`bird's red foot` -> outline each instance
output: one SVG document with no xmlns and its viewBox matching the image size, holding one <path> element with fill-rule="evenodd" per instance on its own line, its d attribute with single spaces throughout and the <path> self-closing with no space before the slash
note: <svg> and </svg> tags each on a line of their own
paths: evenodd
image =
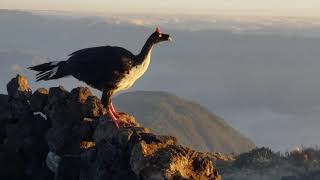
<svg viewBox="0 0 320 180">
<path fill-rule="evenodd" d="M 118 119 L 113 113 L 109 107 L 108 112 L 108 113 L 115 124 L 115 125 L 118 129 L 120 126 L 119 120 Z"/>
<path fill-rule="evenodd" d="M 122 113 L 118 113 L 113 106 L 112 104 L 112 102 L 108 108 L 108 113 L 115 124 L 117 128 L 119 128 L 121 124 L 127 125 L 131 125 L 130 124 L 126 118 L 124 119 L 122 118 L 120 114 Z"/>
</svg>

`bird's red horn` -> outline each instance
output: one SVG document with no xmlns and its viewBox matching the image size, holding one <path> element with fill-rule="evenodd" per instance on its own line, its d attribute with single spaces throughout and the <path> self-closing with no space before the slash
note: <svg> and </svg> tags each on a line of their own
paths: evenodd
<svg viewBox="0 0 320 180">
<path fill-rule="evenodd" d="M 160 28 L 161 27 L 157 27 L 156 30 L 156 32 L 160 34 L 161 33 Z"/>
</svg>

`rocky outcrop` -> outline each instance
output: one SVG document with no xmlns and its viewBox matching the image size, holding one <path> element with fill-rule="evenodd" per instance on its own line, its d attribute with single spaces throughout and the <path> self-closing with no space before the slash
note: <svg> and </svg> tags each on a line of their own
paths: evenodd
<svg viewBox="0 0 320 180">
<path fill-rule="evenodd" d="M 249 152 L 241 154 L 228 161 L 228 159 L 224 159 L 227 161 L 217 161 L 216 164 L 220 173 L 224 180 L 236 180 L 240 179 L 253 180 L 261 179 L 266 180 L 320 180 L 320 148 L 303 148 L 303 147 L 293 151 L 284 153 L 274 152 L 270 148 L 260 147 L 262 148 L 257 148 Z"/>
<path fill-rule="evenodd" d="M 110 118 L 104 115 L 105 110 L 98 98 L 93 96 L 88 88 L 80 87 L 68 92 L 62 86 L 50 88 L 49 90 L 41 88 L 32 93 L 25 78 L 20 75 L 10 81 L 7 87 L 9 95 L 0 95 L 0 179 L 53 179 L 58 180 L 66 179 L 70 180 L 77 179 L 86 180 L 125 179 L 142 180 L 183 179 L 220 179 L 212 157 L 208 154 L 200 153 L 178 144 L 176 138 L 169 136 L 162 136 L 151 133 L 149 129 L 140 126 L 132 116 L 122 113 L 121 116 L 131 123 L 127 126 L 122 126 L 117 130 Z"/>
</svg>

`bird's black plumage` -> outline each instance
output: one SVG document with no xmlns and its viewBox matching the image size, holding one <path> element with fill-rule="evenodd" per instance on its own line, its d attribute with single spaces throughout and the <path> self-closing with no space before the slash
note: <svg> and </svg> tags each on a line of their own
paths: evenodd
<svg viewBox="0 0 320 180">
<path fill-rule="evenodd" d="M 98 47 L 83 49 L 72 53 L 64 68 L 67 73 L 97 89 L 102 90 L 111 90 L 115 88 L 117 83 L 128 73 L 131 68 L 137 64 L 135 57 L 132 53 L 125 49 L 120 47 L 102 46 L 103 47 Z"/>
</svg>

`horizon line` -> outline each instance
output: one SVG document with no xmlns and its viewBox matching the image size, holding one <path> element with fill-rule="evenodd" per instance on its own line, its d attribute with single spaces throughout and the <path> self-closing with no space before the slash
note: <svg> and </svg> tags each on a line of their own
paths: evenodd
<svg viewBox="0 0 320 180">
<path fill-rule="evenodd" d="M 305 14 L 303 15 L 299 14 L 299 15 L 288 13 L 279 14 L 277 13 L 272 13 L 271 10 L 265 9 L 260 9 L 251 10 L 253 9 L 243 10 L 237 10 L 221 9 L 217 9 L 211 10 L 215 12 L 213 12 L 207 13 L 209 12 L 191 12 L 193 13 L 187 12 L 189 13 L 183 12 L 156 12 L 158 11 L 150 12 L 138 12 L 132 11 L 134 12 L 112 11 L 94 11 L 86 10 L 88 11 L 78 10 L 65 10 L 43 9 L 34 9 L 14 8 L 0 8 L 0 10 L 16 11 L 35 12 L 47 12 L 66 13 L 82 15 L 91 15 L 95 16 L 110 15 L 147 15 L 145 14 L 152 15 L 169 15 L 192 16 L 244 16 L 267 17 L 277 17 L 300 18 L 320 18 L 320 13 L 316 15 L 312 14 Z"/>
</svg>

